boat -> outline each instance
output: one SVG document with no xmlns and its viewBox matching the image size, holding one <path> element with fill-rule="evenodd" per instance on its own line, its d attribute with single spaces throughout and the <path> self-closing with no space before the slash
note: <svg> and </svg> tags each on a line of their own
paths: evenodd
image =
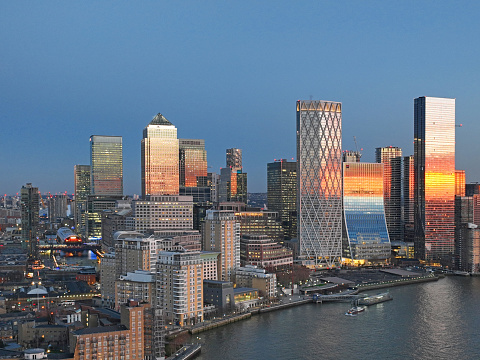
<svg viewBox="0 0 480 360">
<path fill-rule="evenodd" d="M 381 293 L 373 296 L 369 296 L 362 298 L 358 299 L 358 304 L 368 306 L 391 300 L 393 300 L 393 298 L 388 291 L 384 293 Z"/>
<path fill-rule="evenodd" d="M 345 313 L 345 315 L 352 316 L 354 316 L 361 312 L 365 311 L 366 307 L 366 306 L 365 306 L 358 305 L 354 306 Z"/>
</svg>

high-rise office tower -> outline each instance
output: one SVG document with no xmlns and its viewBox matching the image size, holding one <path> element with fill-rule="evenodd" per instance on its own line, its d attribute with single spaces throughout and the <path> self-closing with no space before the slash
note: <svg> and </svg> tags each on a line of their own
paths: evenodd
<svg viewBox="0 0 480 360">
<path fill-rule="evenodd" d="M 226 149 L 226 166 L 231 168 L 234 169 L 242 169 L 242 150 L 237 148 Z"/>
<path fill-rule="evenodd" d="M 307 264 L 319 267 L 329 267 L 336 266 L 340 263 L 342 254 L 342 168 L 341 129 L 342 114 L 341 103 L 326 101 L 305 101 L 299 100 L 296 107 L 297 137 L 297 184 L 298 228 L 301 256 L 307 260 Z"/>
<path fill-rule="evenodd" d="M 77 232 L 84 234 L 85 228 L 85 214 L 87 207 L 87 199 L 91 192 L 90 187 L 90 165 L 74 165 L 74 188 L 75 204 L 74 211 L 75 227 Z"/>
<path fill-rule="evenodd" d="M 205 210 L 211 208 L 212 202 L 211 177 L 209 178 L 207 171 L 207 153 L 205 149 L 205 141 L 198 139 L 179 139 L 179 175 L 180 181 L 179 194 L 183 196 L 191 196 L 193 199 L 193 229 L 200 230 L 199 224 L 205 216 Z"/>
<path fill-rule="evenodd" d="M 455 195 L 458 196 L 465 196 L 466 188 L 466 179 L 465 170 L 456 170 L 455 173 Z"/>
<path fill-rule="evenodd" d="M 91 135 L 90 140 L 91 159 L 90 174 L 91 179 L 90 183 L 92 195 L 101 196 L 123 196 L 123 159 L 122 136 L 107 136 Z"/>
<path fill-rule="evenodd" d="M 402 219 L 402 170 L 401 166 L 402 160 L 402 150 L 397 147 L 389 146 L 376 148 L 376 162 L 384 164 L 384 183 L 383 187 L 384 191 L 385 213 L 387 222 L 387 226 L 391 242 L 392 241 L 404 241 L 404 227 Z"/>
<path fill-rule="evenodd" d="M 159 112 L 143 130 L 143 138 L 141 144 L 142 189 L 142 197 L 149 195 L 179 195 L 179 144 L 176 127 L 161 114 Z"/>
<path fill-rule="evenodd" d="M 454 251 L 454 209 L 455 187 L 455 99 L 427 97 L 419 97 L 414 100 L 414 151 L 415 185 L 415 256 L 420 259 L 441 261 L 450 263 L 450 258 Z"/>
<path fill-rule="evenodd" d="M 405 242 L 414 242 L 414 191 L 415 187 L 414 166 L 414 156 L 410 155 L 403 158 L 403 209 L 404 213 L 403 215 Z"/>
<path fill-rule="evenodd" d="M 30 255 L 36 255 L 36 239 L 39 221 L 39 207 L 40 195 L 37 187 L 33 187 L 31 183 L 27 183 L 26 186 L 22 186 L 21 191 L 21 224 L 22 246 L 28 249 Z"/>
<path fill-rule="evenodd" d="M 344 231 L 344 256 L 352 265 L 362 265 L 369 262 L 376 263 L 383 262 L 390 257 L 391 248 L 385 215 L 384 202 L 383 179 L 384 165 L 377 163 L 352 163 L 344 162 L 343 167 L 343 201 L 345 226 Z"/>
<path fill-rule="evenodd" d="M 164 195 L 162 196 L 148 196 L 143 200 L 137 200 L 132 202 L 132 216 L 127 218 L 126 223 L 127 229 L 145 233 L 149 231 L 186 230 L 193 230 L 193 204 L 191 196 L 170 196 Z"/>
<path fill-rule="evenodd" d="M 218 198 L 219 202 L 242 202 L 246 204 L 248 200 L 247 179 L 247 173 L 243 173 L 242 162 L 242 149 L 231 148 L 226 150 L 226 168 L 221 168 L 219 187 Z"/>
<path fill-rule="evenodd" d="M 207 187 L 207 154 L 205 148 L 205 141 L 200 139 L 179 139 L 179 154 L 180 166 L 179 170 L 180 182 L 180 187 Z"/>
<path fill-rule="evenodd" d="M 281 159 L 267 165 L 267 197 L 269 210 L 278 212 L 284 231 L 284 238 L 287 240 L 297 237 L 297 222 L 296 199 L 297 171 L 296 162 L 289 162 L 285 159 Z"/>
</svg>

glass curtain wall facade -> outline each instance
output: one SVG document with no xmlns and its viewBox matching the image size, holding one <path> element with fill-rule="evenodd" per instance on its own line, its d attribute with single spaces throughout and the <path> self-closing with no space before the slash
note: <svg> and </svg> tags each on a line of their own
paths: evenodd
<svg viewBox="0 0 480 360">
<path fill-rule="evenodd" d="M 418 259 L 438 261 L 445 263 L 451 263 L 451 257 L 454 251 L 454 209 L 455 187 L 455 99 L 427 97 L 419 97 L 414 100 L 414 155 L 415 177 L 415 255 Z"/>
<path fill-rule="evenodd" d="M 465 170 L 456 170 L 455 173 L 455 195 L 458 196 L 465 196 L 466 181 L 465 176 Z"/>
<path fill-rule="evenodd" d="M 390 258 L 391 246 L 385 217 L 383 181 L 384 169 L 382 164 L 376 163 L 343 163 L 343 199 L 345 228 L 344 229 L 344 256 L 347 263 L 358 265 L 370 262 L 380 262 Z"/>
<path fill-rule="evenodd" d="M 384 200 L 386 221 L 390 239 L 393 241 L 404 241 L 404 228 L 402 218 L 402 170 L 401 166 L 402 154 L 402 150 L 397 147 L 390 146 L 386 147 L 376 148 L 376 162 L 384 164 Z"/>
<path fill-rule="evenodd" d="M 141 142 L 142 196 L 144 200 L 147 195 L 179 195 L 179 141 L 177 137 L 177 128 L 161 114 L 159 112 L 152 120 L 143 131 L 143 138 Z"/>
<path fill-rule="evenodd" d="M 241 169 L 236 170 L 229 167 L 221 168 L 219 188 L 219 194 L 218 198 L 219 202 L 233 202 L 238 201 L 247 204 L 248 198 L 248 192 L 247 173 L 243 173 Z"/>
<path fill-rule="evenodd" d="M 205 148 L 205 141 L 198 139 L 179 139 L 179 148 L 180 170 L 179 168 L 180 184 L 181 187 L 204 187 L 207 183 L 207 154 Z"/>
<path fill-rule="evenodd" d="M 267 164 L 267 198 L 269 210 L 278 212 L 284 231 L 284 239 L 289 240 L 297 237 L 297 223 L 296 200 L 296 185 L 297 181 L 296 162 L 289 162 L 284 159 Z"/>
<path fill-rule="evenodd" d="M 77 233 L 79 232 L 83 235 L 85 235 L 85 213 L 87 209 L 87 199 L 90 194 L 90 165 L 74 165 L 74 183 L 75 203 L 74 212 L 75 226 Z"/>
<path fill-rule="evenodd" d="M 322 267 L 334 267 L 341 263 L 342 249 L 342 159 L 341 138 L 342 106 L 340 102 L 320 101 L 311 101 L 298 100 L 296 110 L 297 134 L 297 185 L 298 237 L 300 245 L 300 256 L 304 259 L 307 266 Z"/>
<path fill-rule="evenodd" d="M 409 242 L 414 242 L 414 191 L 415 187 L 414 166 L 414 156 L 410 155 L 403 158 L 403 211 L 404 233 L 404 241 Z"/>
<path fill-rule="evenodd" d="M 103 196 L 123 196 L 123 157 L 122 136 L 106 136 L 92 135 L 90 138 L 91 162 L 90 167 L 90 175 L 91 179 L 90 183 L 92 195 Z"/>
<path fill-rule="evenodd" d="M 226 166 L 231 168 L 235 170 L 238 169 L 242 169 L 242 150 L 237 148 L 226 149 Z"/>
</svg>

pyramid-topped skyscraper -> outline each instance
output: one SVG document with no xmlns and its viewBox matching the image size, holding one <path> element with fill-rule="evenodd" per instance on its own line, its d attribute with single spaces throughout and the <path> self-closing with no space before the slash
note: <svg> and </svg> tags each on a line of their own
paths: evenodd
<svg viewBox="0 0 480 360">
<path fill-rule="evenodd" d="M 149 195 L 179 195 L 179 164 L 178 160 L 179 148 L 179 142 L 177 136 L 177 128 L 161 114 L 159 112 L 146 127 L 143 132 L 143 138 L 141 143 L 142 179 L 142 197 Z"/>
</svg>

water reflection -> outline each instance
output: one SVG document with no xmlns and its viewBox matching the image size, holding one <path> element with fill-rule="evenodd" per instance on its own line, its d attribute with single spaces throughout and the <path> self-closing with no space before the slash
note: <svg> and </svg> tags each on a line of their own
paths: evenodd
<svg viewBox="0 0 480 360">
<path fill-rule="evenodd" d="M 249 320 L 205 332 L 200 335 L 204 344 L 200 359 L 355 359 L 480 359 L 478 302 L 480 298 L 480 278 L 467 278 L 453 277 L 442 279 L 437 282 L 406 286 L 389 289 L 395 300 L 367 308 L 365 312 L 354 317 L 343 315 L 350 305 L 345 303 L 329 304 L 310 304 L 253 317 Z"/>
</svg>

